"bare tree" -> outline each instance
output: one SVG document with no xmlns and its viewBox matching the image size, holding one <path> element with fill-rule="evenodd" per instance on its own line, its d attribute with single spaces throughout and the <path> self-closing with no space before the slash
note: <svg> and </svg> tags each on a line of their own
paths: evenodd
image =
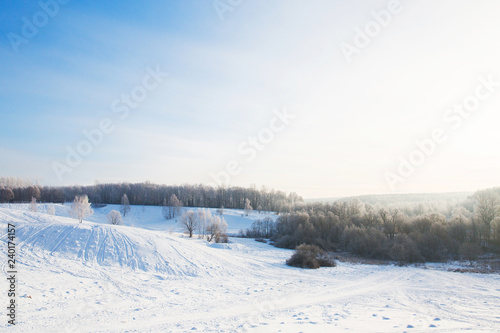
<svg viewBox="0 0 500 333">
<path fill-rule="evenodd" d="M 468 242 L 461 245 L 460 249 L 460 253 L 464 259 L 469 261 L 471 265 L 472 265 L 474 261 L 476 261 L 481 253 L 481 249 L 479 245 L 476 243 L 472 243 Z"/>
<path fill-rule="evenodd" d="M 76 196 L 72 204 L 71 213 L 71 214 L 74 218 L 78 219 L 81 224 L 83 220 L 86 216 L 90 216 L 93 214 L 93 210 L 91 209 L 91 205 L 86 194 L 82 196 Z"/>
<path fill-rule="evenodd" d="M 493 234 L 492 238 L 497 245 L 500 245 L 500 217 L 496 217 L 491 223 Z"/>
<path fill-rule="evenodd" d="M 127 194 L 123 194 L 121 201 L 121 205 L 120 210 L 124 217 L 126 217 L 126 215 L 131 209 L 129 201 Z"/>
<path fill-rule="evenodd" d="M 107 216 L 108 221 L 109 223 L 114 225 L 118 225 L 122 223 L 122 218 L 120 212 L 116 211 L 117 210 L 112 210 Z"/>
<path fill-rule="evenodd" d="M 400 223 L 400 213 L 398 209 L 396 209 L 388 211 L 383 208 L 379 210 L 379 214 L 382 220 L 382 223 L 385 234 L 392 240 L 395 236 L 397 231 L 398 226 Z"/>
<path fill-rule="evenodd" d="M 476 199 L 475 212 L 477 221 L 481 223 L 484 227 L 486 241 L 489 242 L 491 237 L 492 221 L 498 216 L 500 216 L 500 195 L 493 190 L 485 190 L 477 192 L 474 196 L 475 201 Z"/>
<path fill-rule="evenodd" d="M 179 220 L 179 223 L 182 228 L 189 232 L 189 237 L 192 237 L 194 230 L 196 230 L 198 221 L 196 213 L 193 211 L 185 211 L 181 216 Z"/>
<path fill-rule="evenodd" d="M 29 207 L 29 211 L 33 212 L 37 212 L 38 210 L 36 202 L 36 197 L 32 197 Z"/>
</svg>

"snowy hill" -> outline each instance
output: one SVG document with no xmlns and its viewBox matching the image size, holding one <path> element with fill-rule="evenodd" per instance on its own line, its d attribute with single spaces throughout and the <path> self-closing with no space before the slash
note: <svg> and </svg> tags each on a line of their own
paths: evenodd
<svg viewBox="0 0 500 333">
<path fill-rule="evenodd" d="M 175 231 L 182 232 L 175 219 L 169 220 L 165 220 L 162 214 L 162 207 L 154 206 L 138 206 L 130 205 L 131 210 L 123 219 L 123 225 L 130 226 L 136 226 L 145 229 L 167 231 Z M 249 228 L 254 221 L 268 217 L 275 220 L 279 217 L 273 212 L 263 212 L 259 213 L 256 211 L 251 212 L 248 216 L 244 216 L 244 211 L 235 209 L 224 209 L 223 217 L 226 221 L 228 225 L 228 234 L 236 235 L 240 230 Z M 103 224 L 107 224 L 107 215 L 110 211 L 115 210 L 120 211 L 120 205 L 107 205 L 104 207 L 94 209 L 94 214 L 86 218 L 87 221 Z M 55 215 L 61 217 L 70 217 L 71 203 L 62 204 L 54 204 L 55 211 Z M 0 204 L 0 208 L 7 208 L 11 210 L 26 212 L 28 211 L 29 204 Z M 38 213 L 47 213 L 47 207 L 52 204 L 37 204 Z M 210 208 L 205 208 L 213 215 L 217 214 L 216 209 Z M 197 210 L 200 208 L 186 208 L 182 211 Z"/>
<path fill-rule="evenodd" d="M 57 216 L 28 212 L 25 205 L 0 206 L 1 238 L 6 239 L 6 223 L 14 223 L 17 230 L 19 322 L 15 332 L 181 332 L 192 331 L 215 332 L 325 332 L 348 330 L 358 332 L 415 332 L 468 330 L 477 331 L 499 331 L 500 325 L 500 275 L 463 274 L 415 267 L 374 266 L 345 264 L 313 271 L 290 268 L 284 264 L 293 251 L 280 249 L 248 239 L 232 238 L 230 244 L 212 244 L 172 231 L 154 208 L 134 207 L 124 226 L 114 226 L 104 223 L 108 211 L 117 207 L 98 208 L 92 219 L 81 224 L 67 217 L 68 206 L 56 206 Z M 251 223 L 256 217 L 245 218 L 235 212 L 232 220 L 240 225 Z M 8 330 L 5 320 L 0 325 L 0 330 Z M 6 271 L 5 260 L 1 267 Z M 5 309 L 0 314 L 5 319 Z"/>
<path fill-rule="evenodd" d="M 203 240 L 189 239 L 178 234 L 172 235 L 173 231 L 182 232 L 175 220 L 165 221 L 161 214 L 161 207 L 134 207 L 124 220 L 125 224 L 134 225 L 140 224 L 145 227 L 169 230 L 169 232 L 160 232 L 131 227 L 124 225 L 115 226 L 106 224 L 108 212 L 120 206 L 111 205 L 96 209 L 94 215 L 87 218 L 96 222 L 85 221 L 81 223 L 64 216 L 69 216 L 69 207 L 65 205 L 56 205 L 56 217 L 43 213 L 34 213 L 27 211 L 29 205 L 16 205 L 15 210 L 0 208 L 0 220 L 18 222 L 17 233 L 19 250 L 24 253 L 35 253 L 43 259 L 49 256 L 108 266 L 125 266 L 134 269 L 164 273 L 170 278 L 181 276 L 197 276 L 231 274 L 241 273 L 241 264 L 228 263 L 217 248 L 231 249 L 234 244 L 209 244 Z M 253 214 L 248 217 L 242 217 L 239 211 L 226 211 L 225 216 L 230 222 L 231 229 L 248 227 L 260 214 Z M 39 205 L 40 211 L 46 212 L 46 205 Z"/>
</svg>

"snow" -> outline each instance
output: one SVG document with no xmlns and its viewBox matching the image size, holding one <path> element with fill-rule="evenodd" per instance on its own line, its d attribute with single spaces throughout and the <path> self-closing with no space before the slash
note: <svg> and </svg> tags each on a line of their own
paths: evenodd
<svg viewBox="0 0 500 333">
<path fill-rule="evenodd" d="M 7 326 L 5 307 L 1 307 L 0 331 L 31 332 L 332 332 L 343 331 L 366 332 L 452 332 L 461 330 L 495 332 L 500 331 L 500 275 L 449 272 L 430 265 L 419 267 L 378 266 L 340 263 L 338 267 L 305 270 L 288 267 L 285 262 L 292 252 L 248 239 L 231 238 L 228 244 L 213 244 L 181 234 L 175 222 L 162 219 L 160 207 L 133 207 L 122 226 L 113 226 L 106 223 L 107 212 L 120 207 L 112 205 L 94 210 L 95 214 L 80 224 L 69 216 L 69 205 L 56 205 L 56 216 L 44 214 L 45 205 L 39 205 L 39 213 L 28 212 L 28 205 L 0 205 L 1 239 L 6 240 L 6 223 L 14 223 L 17 229 L 18 277 L 18 325 L 13 329 Z M 230 230 L 236 232 L 266 215 L 255 213 L 245 218 L 239 210 L 224 210 Z M 2 259 L 2 270 L 6 271 L 6 259 Z"/>
</svg>

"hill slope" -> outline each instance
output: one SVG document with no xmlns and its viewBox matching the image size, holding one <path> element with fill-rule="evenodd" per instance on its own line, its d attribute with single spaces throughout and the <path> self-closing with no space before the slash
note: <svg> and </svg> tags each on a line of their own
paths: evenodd
<svg viewBox="0 0 500 333">
<path fill-rule="evenodd" d="M 286 267 L 285 261 L 293 251 L 279 249 L 247 239 L 231 239 L 231 244 L 212 244 L 180 234 L 134 227 L 105 225 L 104 221 L 79 223 L 66 217 L 27 212 L 23 207 L 0 208 L 0 231 L 5 242 L 6 223 L 14 223 L 17 229 L 18 277 L 17 285 L 19 314 L 16 332 L 181 332 L 192 331 L 215 332 L 305 332 L 354 331 L 358 332 L 445 331 L 471 330 L 498 331 L 500 326 L 500 276 L 456 273 L 414 267 L 374 266 L 341 264 L 337 267 L 311 271 Z M 8 330 L 5 321 L 0 323 L 0 330 Z M 7 282 L 4 278 L 2 289 L 7 290 Z M 64 205 L 57 210 L 64 215 Z M 5 318 L 5 310 L 0 310 L 0 315 Z M 104 213 L 93 216 L 104 218 Z"/>
</svg>

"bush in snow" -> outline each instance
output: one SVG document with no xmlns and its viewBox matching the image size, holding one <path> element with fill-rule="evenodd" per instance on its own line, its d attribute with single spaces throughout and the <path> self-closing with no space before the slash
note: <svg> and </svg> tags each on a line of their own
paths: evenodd
<svg viewBox="0 0 500 333">
<path fill-rule="evenodd" d="M 297 246 L 295 252 L 290 259 L 289 258 L 286 262 L 287 265 L 296 267 L 316 269 L 322 267 L 336 267 L 336 263 L 333 259 L 329 257 L 327 253 L 316 245 L 300 244 L 302 245 Z"/>
<path fill-rule="evenodd" d="M 109 223 L 114 225 L 118 225 L 122 223 L 122 218 L 120 212 L 116 211 L 117 210 L 112 210 L 107 216 L 108 221 Z"/>
<path fill-rule="evenodd" d="M 227 243 L 228 239 L 227 232 L 227 225 L 226 221 L 218 216 L 212 216 L 207 226 L 207 239 L 210 243 L 213 239 L 217 243 Z"/>
</svg>

